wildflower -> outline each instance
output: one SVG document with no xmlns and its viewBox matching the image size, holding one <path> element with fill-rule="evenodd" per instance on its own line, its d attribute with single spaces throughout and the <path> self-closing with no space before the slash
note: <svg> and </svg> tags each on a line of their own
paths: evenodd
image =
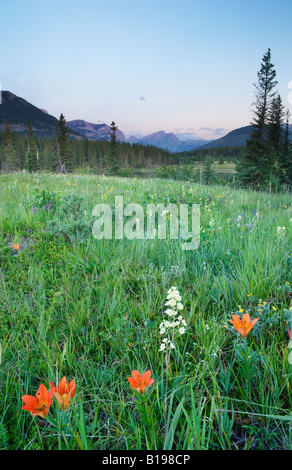
<svg viewBox="0 0 292 470">
<path fill-rule="evenodd" d="M 24 395 L 21 397 L 25 404 L 21 408 L 32 413 L 33 416 L 41 416 L 42 418 L 46 418 L 48 414 L 49 409 L 52 403 L 53 394 L 55 393 L 56 389 L 53 385 L 49 392 L 46 387 L 42 383 L 37 392 L 35 397 L 30 395 Z"/>
<path fill-rule="evenodd" d="M 216 223 L 214 219 L 212 217 L 209 222 L 209 224 L 211 228 L 215 226 Z"/>
<path fill-rule="evenodd" d="M 63 411 L 64 411 L 70 406 L 70 402 L 73 397 L 74 397 L 75 391 L 75 382 L 74 378 L 69 384 L 65 376 L 61 379 L 61 380 L 59 384 L 57 390 L 54 384 L 50 383 L 50 386 L 55 388 L 55 390 L 54 395 L 60 406 L 62 410 Z"/>
<path fill-rule="evenodd" d="M 178 316 L 178 312 L 184 309 L 184 305 L 181 302 L 181 297 L 179 292 L 177 288 L 173 286 L 168 290 L 167 295 L 167 300 L 164 306 L 170 307 L 165 310 L 165 313 L 170 317 L 172 317 L 172 321 L 164 320 L 160 323 L 159 327 L 160 331 L 160 335 L 166 335 L 166 338 L 161 339 L 163 343 L 160 347 L 159 351 L 165 351 L 169 353 L 170 349 L 175 349 L 174 339 L 177 334 L 181 335 L 185 333 L 186 329 L 186 322 L 180 314 Z"/>
<path fill-rule="evenodd" d="M 177 312 L 176 311 L 171 309 L 168 309 L 164 312 L 168 315 L 171 316 L 175 316 Z"/>
<path fill-rule="evenodd" d="M 241 320 L 236 314 L 232 315 L 233 320 L 229 320 L 229 322 L 233 324 L 236 330 L 240 333 L 242 337 L 246 337 L 247 335 L 251 330 L 259 319 L 260 318 L 256 318 L 251 321 L 248 313 L 244 314 Z"/>
<path fill-rule="evenodd" d="M 284 227 L 278 226 L 277 229 L 277 233 L 278 239 L 284 239 L 286 235 L 286 231 L 287 231 L 286 227 Z"/>
<path fill-rule="evenodd" d="M 133 370 L 132 373 L 132 377 L 127 378 L 132 388 L 136 390 L 140 393 L 142 394 L 146 392 L 147 387 L 154 383 L 155 382 L 153 378 L 151 380 L 151 371 L 149 370 L 145 372 L 144 372 L 142 376 L 141 375 L 137 370 Z"/>
<path fill-rule="evenodd" d="M 170 305 L 168 306 L 175 307 L 176 305 L 176 300 L 173 298 L 172 298 L 168 300 L 165 305 Z"/>
<path fill-rule="evenodd" d="M 20 245 L 21 244 L 17 243 L 13 245 L 13 248 L 18 251 L 20 247 Z"/>
</svg>

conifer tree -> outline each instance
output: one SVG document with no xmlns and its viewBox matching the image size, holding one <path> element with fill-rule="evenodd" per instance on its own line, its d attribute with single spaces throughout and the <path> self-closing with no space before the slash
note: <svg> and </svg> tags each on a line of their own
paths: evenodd
<svg viewBox="0 0 292 470">
<path fill-rule="evenodd" d="M 289 145 L 286 159 L 287 169 L 287 173 L 286 182 L 289 186 L 291 190 L 292 187 L 292 144 L 290 141 Z"/>
<path fill-rule="evenodd" d="M 281 149 L 279 155 L 279 173 L 280 183 L 285 184 L 292 185 L 292 148 L 291 143 L 289 139 L 289 109 L 286 112 L 286 124 L 284 129 L 282 142 Z"/>
<path fill-rule="evenodd" d="M 49 171 L 55 171 L 56 169 L 55 161 L 54 148 L 54 142 L 46 136 L 43 143 L 42 154 L 42 161 L 43 169 Z"/>
<path fill-rule="evenodd" d="M 264 187 L 270 181 L 273 170 L 273 158 L 269 142 L 269 120 L 271 103 L 275 95 L 274 89 L 278 82 L 275 80 L 276 72 L 271 61 L 271 52 L 269 48 L 267 52 L 263 57 L 260 70 L 257 74 L 258 78 L 258 82 L 254 85 L 256 89 L 256 98 L 254 114 L 254 119 L 252 123 L 254 127 L 249 138 L 246 143 L 246 148 L 242 159 L 237 167 L 239 175 L 239 181 L 245 186 L 250 186 L 254 188 L 259 188 Z"/>
<path fill-rule="evenodd" d="M 209 155 L 207 157 L 204 163 L 203 168 L 202 176 L 202 180 L 204 184 L 209 184 L 213 182 L 215 178 L 215 174 L 212 168 L 211 169 L 212 160 Z"/>
<path fill-rule="evenodd" d="M 38 171 L 39 167 L 38 156 L 38 152 L 36 138 L 32 131 L 32 128 L 30 120 L 28 120 L 27 125 L 28 129 L 27 140 L 27 149 L 25 166 L 28 171 L 30 172 L 34 172 Z"/>
<path fill-rule="evenodd" d="M 12 171 L 17 169 L 16 154 L 12 139 L 12 137 L 9 123 L 6 123 L 6 125 L 3 138 L 3 170 L 6 172 Z"/>
<path fill-rule="evenodd" d="M 284 108 L 281 97 L 278 93 L 272 100 L 269 111 L 268 120 L 269 127 L 268 130 L 268 138 L 270 146 L 272 151 L 279 152 L 283 144 L 283 125 L 285 113 Z"/>
<path fill-rule="evenodd" d="M 72 171 L 73 167 L 73 160 L 72 155 L 70 151 L 68 140 L 70 133 L 69 127 L 67 126 L 65 118 L 63 114 L 61 113 L 58 123 L 58 139 L 57 152 L 59 153 L 58 157 L 60 158 L 61 163 L 63 166 L 65 171 L 68 172 Z"/>
<path fill-rule="evenodd" d="M 107 162 L 109 169 L 109 171 L 113 174 L 117 173 L 120 167 L 119 153 L 118 151 L 116 135 L 117 127 L 114 121 L 113 120 L 111 124 L 110 143 L 110 147 L 107 158 Z"/>
</svg>

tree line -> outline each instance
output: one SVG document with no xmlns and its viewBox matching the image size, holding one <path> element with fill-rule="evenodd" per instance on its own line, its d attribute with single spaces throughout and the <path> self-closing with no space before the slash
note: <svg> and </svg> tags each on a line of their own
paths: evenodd
<svg viewBox="0 0 292 470">
<path fill-rule="evenodd" d="M 280 95 L 276 90 L 277 82 L 275 68 L 271 61 L 271 52 L 269 48 L 262 60 L 261 67 L 257 75 L 259 80 L 254 85 L 256 89 L 256 100 L 254 104 L 254 117 L 251 123 L 253 127 L 250 137 L 246 142 L 246 146 L 236 147 L 225 147 L 209 149 L 199 149 L 187 152 L 174 153 L 152 146 L 147 146 L 140 144 L 133 144 L 117 141 L 116 135 L 117 127 L 114 120 L 111 124 L 110 140 L 91 141 L 86 138 L 72 138 L 70 130 L 62 113 L 59 118 L 56 133 L 53 137 L 37 137 L 33 132 L 30 121 L 27 122 L 27 132 L 23 134 L 12 133 L 8 123 L 4 132 L 0 134 L 0 168 L 5 172 L 15 171 L 24 169 L 30 172 L 35 172 L 43 170 L 58 172 L 69 172 L 82 168 L 106 172 L 110 174 L 119 174 L 121 169 L 130 168 L 148 168 L 152 166 L 183 165 L 189 165 L 199 162 L 204 166 L 204 171 L 208 177 L 204 179 L 212 182 L 211 162 L 215 159 L 221 163 L 227 161 L 236 163 L 236 181 L 238 186 L 256 189 L 264 189 L 271 183 L 276 187 L 292 187 L 292 149 L 289 137 L 289 111 L 285 109 Z"/>
<path fill-rule="evenodd" d="M 17 171 L 25 169 L 30 172 L 44 171 L 63 172 L 70 172 L 82 168 L 103 171 L 114 174 L 122 168 L 137 168 L 150 167 L 156 165 L 175 165 L 180 163 L 180 155 L 152 146 L 145 146 L 141 144 L 133 144 L 117 141 L 115 134 L 117 127 L 113 121 L 111 127 L 110 140 L 101 140 L 95 141 L 84 138 L 70 138 L 70 130 L 66 123 L 65 117 L 61 113 L 55 137 L 37 137 L 33 132 L 30 120 L 27 124 L 27 132 L 20 134 L 11 131 L 8 122 L 4 131 L 0 135 L 0 169 L 5 172 Z"/>
</svg>

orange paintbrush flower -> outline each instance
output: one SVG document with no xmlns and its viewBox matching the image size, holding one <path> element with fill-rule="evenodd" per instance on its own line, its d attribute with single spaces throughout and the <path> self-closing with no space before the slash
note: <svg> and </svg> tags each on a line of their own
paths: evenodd
<svg viewBox="0 0 292 470">
<path fill-rule="evenodd" d="M 21 244 L 17 243 L 13 245 L 13 247 L 15 250 L 19 250 L 20 246 L 20 245 Z"/>
<path fill-rule="evenodd" d="M 244 314 L 241 320 L 236 314 L 232 315 L 233 320 L 229 320 L 229 322 L 233 324 L 236 330 L 240 333 L 242 337 L 246 337 L 251 330 L 259 319 L 260 318 L 256 318 L 251 321 L 250 317 L 248 313 Z"/>
<path fill-rule="evenodd" d="M 151 371 L 149 370 L 145 372 L 141 377 L 141 375 L 138 371 L 134 370 L 133 369 L 132 374 L 133 377 L 128 377 L 128 380 L 133 389 L 137 390 L 138 392 L 142 394 L 146 391 L 147 387 L 154 383 L 154 379 L 151 379 Z"/>
<path fill-rule="evenodd" d="M 61 380 L 56 390 L 56 387 L 54 395 L 60 406 L 63 411 L 64 411 L 70 406 L 70 402 L 71 400 L 74 396 L 75 392 L 75 382 L 74 378 L 69 384 L 65 376 L 61 379 Z M 51 387 L 55 387 L 54 386 L 51 382 L 50 385 Z"/>
<path fill-rule="evenodd" d="M 21 397 L 25 404 L 21 408 L 32 413 L 33 416 L 40 416 L 45 419 L 47 415 L 52 402 L 53 395 L 55 391 L 55 386 L 49 392 L 46 387 L 42 383 L 37 392 L 35 397 L 30 395 L 24 395 Z"/>
</svg>

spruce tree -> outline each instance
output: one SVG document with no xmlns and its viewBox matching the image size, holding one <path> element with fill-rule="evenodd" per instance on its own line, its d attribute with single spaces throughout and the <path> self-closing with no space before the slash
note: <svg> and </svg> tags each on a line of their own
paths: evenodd
<svg viewBox="0 0 292 470">
<path fill-rule="evenodd" d="M 287 172 L 286 182 L 289 186 L 291 190 L 292 187 L 292 145 L 290 141 L 289 145 L 286 159 L 287 165 Z"/>
<path fill-rule="evenodd" d="M 209 184 L 213 182 L 215 178 L 215 174 L 212 168 L 211 167 L 212 161 L 210 157 L 211 156 L 207 156 L 204 163 L 203 167 L 202 178 L 202 182 L 205 184 Z"/>
<path fill-rule="evenodd" d="M 3 170 L 6 172 L 12 171 L 17 169 L 16 154 L 15 149 L 14 147 L 9 123 L 6 123 L 3 139 Z"/>
<path fill-rule="evenodd" d="M 72 171 L 73 167 L 73 160 L 72 155 L 70 151 L 68 140 L 70 133 L 69 127 L 67 126 L 65 118 L 63 114 L 61 114 L 58 123 L 58 136 L 57 149 L 57 153 L 59 153 L 58 158 L 59 158 L 64 171 L 68 172 Z"/>
<path fill-rule="evenodd" d="M 42 161 L 43 169 L 49 171 L 55 171 L 56 169 L 55 159 L 54 148 L 54 141 L 46 136 L 44 140 L 42 152 Z"/>
<path fill-rule="evenodd" d="M 39 168 L 37 143 L 36 138 L 32 131 L 32 128 L 30 120 L 28 120 L 27 125 L 28 129 L 27 140 L 27 149 L 25 167 L 29 172 L 34 172 L 38 171 Z"/>
<path fill-rule="evenodd" d="M 292 185 L 292 148 L 291 143 L 289 139 L 289 109 L 286 112 L 286 124 L 284 129 L 282 142 L 281 149 L 279 155 L 279 172 L 280 182 L 285 185 Z"/>
<path fill-rule="evenodd" d="M 271 105 L 269 110 L 268 121 L 269 126 L 268 131 L 268 138 L 270 146 L 272 151 L 279 152 L 283 144 L 283 125 L 285 113 L 284 108 L 281 97 L 278 93 L 271 101 Z"/>
<path fill-rule="evenodd" d="M 114 121 L 113 120 L 111 124 L 110 141 L 110 145 L 109 152 L 107 158 L 107 162 L 109 169 L 110 173 L 115 174 L 119 170 L 120 166 L 119 154 L 118 149 L 116 135 L 117 127 Z"/>
<path fill-rule="evenodd" d="M 274 89 L 278 82 L 275 80 L 276 74 L 274 66 L 271 62 L 271 52 L 269 48 L 267 52 L 263 57 L 260 70 L 257 74 L 258 78 L 258 82 L 254 85 L 256 89 L 256 98 L 253 123 L 251 123 L 254 127 L 251 133 L 250 139 L 247 140 L 244 154 L 242 159 L 238 165 L 237 170 L 239 174 L 239 181 L 245 186 L 250 186 L 254 188 L 258 188 L 265 187 L 270 180 L 273 170 L 273 158 L 269 142 L 269 125 L 270 109 L 272 101 L 275 95 Z"/>
</svg>

